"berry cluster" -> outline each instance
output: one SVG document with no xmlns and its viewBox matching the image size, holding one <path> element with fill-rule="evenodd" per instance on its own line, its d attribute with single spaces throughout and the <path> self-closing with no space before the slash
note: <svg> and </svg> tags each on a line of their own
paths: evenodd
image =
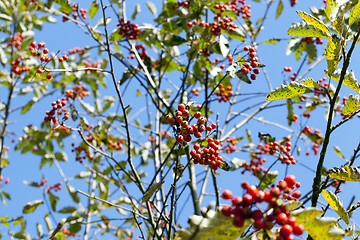
<svg viewBox="0 0 360 240">
<path fill-rule="evenodd" d="M 221 83 L 219 86 L 219 91 L 215 92 L 216 96 L 220 97 L 218 98 L 218 102 L 227 102 L 233 95 L 232 86 L 230 85 L 225 88 Z"/>
<path fill-rule="evenodd" d="M 108 138 L 107 140 L 108 142 L 108 147 L 107 145 L 108 150 L 121 150 L 123 146 L 124 140 L 116 141 L 114 141 Z"/>
<path fill-rule="evenodd" d="M 43 178 L 40 183 L 37 184 L 37 187 L 40 187 L 44 185 L 47 181 L 47 179 Z"/>
<path fill-rule="evenodd" d="M 52 186 L 48 187 L 47 192 L 48 194 L 52 189 L 56 189 L 54 191 L 56 192 L 60 190 L 61 190 L 61 182 L 56 183 L 58 184 L 50 185 Z"/>
<path fill-rule="evenodd" d="M 148 54 L 147 53 L 144 45 L 142 44 L 140 45 L 136 44 L 135 47 L 137 51 L 138 49 L 138 53 L 141 59 L 145 59 L 145 56 L 146 58 Z M 128 56 L 128 58 L 134 59 L 136 58 L 135 53 L 134 55 L 131 49 L 129 49 L 129 53 L 132 55 Z M 140 50 L 142 51 L 139 51 Z"/>
<path fill-rule="evenodd" d="M 327 82 L 325 82 L 326 80 L 326 78 L 324 77 L 318 80 L 320 81 L 317 82 L 321 83 L 319 87 L 314 88 L 314 95 L 319 97 L 320 96 L 326 96 L 326 94 L 324 90 L 324 89 L 328 89 L 328 85 L 329 86 Z"/>
<path fill-rule="evenodd" d="M 123 18 L 121 18 L 117 21 L 119 21 L 119 24 L 116 25 L 119 27 L 119 35 L 120 35 L 129 39 L 132 40 L 138 39 L 138 38 L 140 31 L 137 24 L 133 24 L 129 21 L 125 22 Z"/>
<path fill-rule="evenodd" d="M 75 48 L 69 50 L 68 53 L 68 54 L 72 54 L 79 53 L 81 55 L 85 53 L 86 51 L 86 50 L 79 47 L 75 47 Z"/>
<path fill-rule="evenodd" d="M 231 200 L 233 206 L 226 205 L 222 207 L 221 211 L 224 216 L 233 216 L 233 224 L 238 227 L 243 227 L 245 219 L 253 219 L 253 228 L 256 230 L 271 230 L 274 226 L 276 224 L 280 226 L 280 230 L 277 234 L 276 239 L 294 239 L 293 235 L 302 235 L 304 231 L 304 227 L 300 224 L 296 224 L 296 219 L 286 207 L 285 202 L 286 199 L 296 199 L 300 197 L 300 193 L 296 190 L 290 195 L 291 191 L 297 186 L 299 185 L 293 175 L 288 175 L 275 186 L 274 186 L 269 190 L 265 191 L 259 190 L 255 185 L 251 186 L 246 182 L 242 182 L 241 186 L 246 192 L 246 194 L 242 196 L 233 197 L 231 190 L 225 190 L 222 195 L 223 199 Z M 267 203 L 268 205 L 267 209 L 263 210 L 254 207 L 263 202 Z"/>
<path fill-rule="evenodd" d="M 19 32 L 17 32 L 14 36 L 9 38 L 8 45 L 7 45 L 8 47 L 12 46 L 18 49 L 19 51 L 21 48 L 22 41 L 25 37 L 26 36 L 21 36 L 23 35 Z"/>
<path fill-rule="evenodd" d="M 90 155 L 90 154 L 87 147 L 82 146 L 80 145 L 76 147 L 74 143 L 72 143 L 72 147 L 74 147 L 75 148 L 71 151 L 76 153 L 76 157 L 75 159 L 81 163 L 83 163 L 83 159 L 84 160 L 87 158 L 91 160 L 93 159 Z M 81 154 L 84 152 L 84 155 Z M 89 139 L 90 138 L 86 139 L 89 140 Z"/>
<path fill-rule="evenodd" d="M 223 145 L 223 149 L 224 149 L 226 153 L 232 153 L 236 151 L 236 147 L 234 146 L 238 143 L 238 139 L 237 141 L 234 136 L 226 140 L 226 144 L 227 143 L 224 147 Z"/>
<path fill-rule="evenodd" d="M 306 135 L 308 135 L 311 139 L 311 136 L 320 137 L 322 138 L 323 137 L 321 131 L 317 129 L 314 130 L 314 132 L 312 132 L 312 128 L 309 126 L 305 126 L 303 130 L 301 131 Z M 322 143 L 322 141 L 313 141 L 313 147 L 312 149 L 315 155 L 317 155 L 319 150 L 319 148 Z M 311 153 L 307 152 L 306 153 L 307 156 Z"/>
<path fill-rule="evenodd" d="M 63 121 L 68 120 L 70 117 L 70 113 L 63 107 L 67 104 L 66 102 L 66 98 L 64 96 L 61 101 L 59 98 L 56 102 L 52 102 L 51 104 L 52 106 L 52 110 L 46 112 L 46 116 L 47 115 L 44 119 L 45 123 L 46 122 L 52 121 L 56 126 L 58 123 L 58 118 L 64 114 Z M 55 117 L 55 114 L 57 114 L 57 117 Z"/>
<path fill-rule="evenodd" d="M 102 66 L 103 62 L 104 61 L 100 60 L 96 62 L 92 62 L 90 58 L 88 60 L 84 62 L 85 67 L 88 68 L 100 68 Z M 87 74 L 91 74 L 91 72 L 95 72 L 98 70 L 93 70 L 87 69 L 85 73 Z"/>
<path fill-rule="evenodd" d="M 184 6 L 184 7 L 188 7 L 189 5 L 188 1 L 183 1 L 185 2 L 179 1 L 177 3 L 179 7 Z"/>
<path fill-rule="evenodd" d="M 66 98 L 66 99 L 70 99 L 75 100 L 78 96 L 81 99 L 83 99 L 84 96 L 89 96 L 90 94 L 86 89 L 85 85 L 80 85 L 83 84 L 79 81 L 76 86 L 72 86 L 74 87 L 70 90 L 66 90 L 65 94 Z"/>
<path fill-rule="evenodd" d="M 319 45 L 323 44 L 323 42 L 321 38 L 317 37 L 314 39 L 311 37 L 304 37 L 306 38 L 302 38 L 301 41 L 303 42 L 310 43 L 314 42 Z"/>
<path fill-rule="evenodd" d="M 291 72 L 292 70 L 292 68 L 290 67 L 284 67 L 284 69 L 282 69 L 286 72 Z"/>
<path fill-rule="evenodd" d="M 207 146 L 200 150 L 201 146 L 201 145 L 197 143 L 194 144 L 193 148 L 190 152 L 190 154 L 193 158 L 193 161 L 195 164 L 208 165 L 214 170 L 216 170 L 223 164 L 223 160 L 221 156 L 219 156 L 219 149 L 218 145 L 220 144 L 218 140 L 210 138 L 208 138 L 207 141 Z"/>
<path fill-rule="evenodd" d="M 73 14 L 72 12 L 72 17 L 75 21 L 76 20 L 78 16 L 77 12 L 78 8 L 75 4 L 72 6 Z M 87 18 L 86 13 L 87 15 L 87 9 L 80 9 L 80 14 L 83 19 L 86 19 Z M 65 22 L 70 20 L 69 13 L 67 13 L 63 12 L 64 16 L 63 14 L 62 21 Z"/>
<path fill-rule="evenodd" d="M 249 60 L 242 63 L 240 71 L 243 73 L 247 74 L 251 72 L 251 71 L 253 72 L 250 76 L 250 77 L 252 80 L 256 80 L 257 76 L 256 75 L 260 73 L 259 67 L 258 59 L 257 56 L 256 58 L 257 54 L 254 48 L 250 46 L 246 46 L 242 49 L 244 49 L 244 51 L 248 52 L 248 54 Z"/>
<path fill-rule="evenodd" d="M 236 16 L 240 16 L 240 14 L 242 18 L 250 18 L 251 16 L 251 12 L 250 10 L 251 6 L 245 4 L 245 0 L 232 0 L 234 1 L 230 1 L 225 4 L 217 4 L 215 5 L 215 9 L 220 10 L 221 13 L 226 11 L 227 10 L 228 10 L 236 14 Z"/>
<path fill-rule="evenodd" d="M 212 124 L 211 126 L 205 127 L 205 123 L 207 122 L 207 118 L 203 116 L 202 117 L 200 112 L 195 112 L 193 117 L 197 119 L 197 123 L 190 125 L 189 120 L 191 116 L 190 112 L 184 104 L 178 104 L 178 110 L 175 114 L 175 117 L 169 114 L 165 116 L 166 120 L 174 127 L 176 134 L 176 141 L 179 143 L 184 142 L 182 141 L 190 142 L 192 138 L 191 136 L 192 134 L 197 138 L 201 138 L 202 132 L 206 131 L 204 130 L 210 131 L 216 128 L 216 124 Z"/>
<path fill-rule="evenodd" d="M 29 66 L 25 66 L 19 67 L 19 66 L 21 62 L 19 59 L 15 59 L 17 60 L 11 62 L 11 71 L 17 74 L 22 74 L 20 73 L 26 72 L 30 70 L 30 67 Z M 25 59 L 23 58 L 25 57 L 21 57 L 21 60 Z"/>
<path fill-rule="evenodd" d="M 191 93 L 195 95 L 195 96 L 199 96 L 199 89 L 195 88 L 194 87 L 191 91 Z"/>
<path fill-rule="evenodd" d="M 6 184 L 10 183 L 9 182 L 9 178 L 6 178 L 4 182 Z M 0 177 L 0 181 L 1 183 L 4 179 L 2 175 Z"/>
</svg>

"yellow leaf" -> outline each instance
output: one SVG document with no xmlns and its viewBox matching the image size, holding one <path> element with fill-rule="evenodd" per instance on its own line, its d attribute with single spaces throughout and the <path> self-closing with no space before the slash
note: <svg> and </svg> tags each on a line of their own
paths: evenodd
<svg viewBox="0 0 360 240">
<path fill-rule="evenodd" d="M 337 213 L 346 224 L 349 225 L 349 217 L 347 212 L 339 198 L 333 193 L 327 190 L 323 190 L 322 193 L 322 194 L 325 199 L 329 204 Z"/>
</svg>

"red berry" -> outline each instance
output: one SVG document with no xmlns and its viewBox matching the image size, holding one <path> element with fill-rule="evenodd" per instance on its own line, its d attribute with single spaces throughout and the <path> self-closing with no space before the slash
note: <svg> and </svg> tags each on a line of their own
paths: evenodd
<svg viewBox="0 0 360 240">
<path fill-rule="evenodd" d="M 30 45 L 32 48 L 36 48 L 36 41 L 32 41 L 34 42 L 30 43 Z"/>
<path fill-rule="evenodd" d="M 222 192 L 222 197 L 223 199 L 227 200 L 232 198 L 232 192 L 229 190 L 224 190 L 223 194 Z"/>
<path fill-rule="evenodd" d="M 291 225 L 287 224 L 285 224 L 285 226 L 284 224 L 280 230 L 280 236 L 284 238 L 285 239 L 287 239 L 293 231 L 293 227 Z"/>
<path fill-rule="evenodd" d="M 178 135 L 176 139 L 178 143 L 180 143 L 184 141 L 184 137 L 182 135 Z"/>
<path fill-rule="evenodd" d="M 194 115 L 195 118 L 198 119 L 201 117 L 201 112 L 196 112 Z"/>
<path fill-rule="evenodd" d="M 302 235 L 304 231 L 304 229 L 303 225 L 299 224 L 295 224 L 293 227 L 293 233 L 296 235 Z"/>
<path fill-rule="evenodd" d="M 232 205 L 236 207 L 237 207 L 241 206 L 242 202 L 242 198 L 240 197 L 234 197 L 232 200 Z"/>
<path fill-rule="evenodd" d="M 46 77 L 46 78 L 50 80 L 52 77 L 52 75 L 51 74 L 47 74 Z"/>
<path fill-rule="evenodd" d="M 295 191 L 291 194 L 293 197 L 297 199 L 300 198 L 301 194 L 300 191 L 297 190 Z"/>
<path fill-rule="evenodd" d="M 258 209 L 259 210 L 254 210 L 251 214 L 251 218 L 255 220 L 258 220 L 262 218 L 263 216 L 263 215 L 262 211 Z"/>
<path fill-rule="evenodd" d="M 226 205 L 222 207 L 221 212 L 224 216 L 230 216 L 232 214 L 232 210 L 230 206 L 228 205 Z"/>
<path fill-rule="evenodd" d="M 284 213 L 279 213 L 276 218 L 276 223 L 280 225 L 283 225 L 287 223 L 288 222 L 288 218 L 286 214 Z"/>
<path fill-rule="evenodd" d="M 270 190 L 271 196 L 275 198 L 278 198 L 281 194 L 281 190 L 277 187 L 272 187 Z"/>
<path fill-rule="evenodd" d="M 178 106 L 178 110 L 182 112 L 183 112 L 187 109 L 186 108 L 184 104 L 179 104 Z"/>
<path fill-rule="evenodd" d="M 245 207 L 247 207 L 251 205 L 253 200 L 253 197 L 251 195 L 247 194 L 246 193 L 243 197 L 242 205 Z"/>
<path fill-rule="evenodd" d="M 252 197 L 256 197 L 258 191 L 256 187 L 257 186 L 251 185 L 253 186 L 249 186 L 247 189 L 247 193 L 251 195 Z"/>
<path fill-rule="evenodd" d="M 241 184 L 241 187 L 246 190 L 249 186 L 249 184 L 245 181 L 244 180 Z"/>
<path fill-rule="evenodd" d="M 290 186 L 290 188 L 294 187 L 295 183 L 296 185 L 296 179 L 294 175 L 289 175 L 284 178 L 284 179 L 287 183 L 289 188 Z"/>
<path fill-rule="evenodd" d="M 234 226 L 238 227 L 242 227 L 244 223 L 244 219 L 242 217 L 236 216 L 233 220 L 233 222 Z"/>
<path fill-rule="evenodd" d="M 43 51 L 44 54 L 46 54 L 50 51 L 46 48 L 44 48 Z"/>
<path fill-rule="evenodd" d="M 259 74 L 260 72 L 260 70 L 256 68 L 256 69 L 253 70 L 254 74 Z"/>
</svg>

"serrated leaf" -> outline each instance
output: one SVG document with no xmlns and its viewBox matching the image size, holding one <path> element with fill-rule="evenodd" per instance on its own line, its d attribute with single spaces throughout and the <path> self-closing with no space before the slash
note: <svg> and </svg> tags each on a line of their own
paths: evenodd
<svg viewBox="0 0 360 240">
<path fill-rule="evenodd" d="M 190 216 L 189 221 L 191 227 L 185 229 L 183 228 L 180 232 L 176 233 L 182 240 L 196 239 L 197 240 L 226 240 L 237 239 L 251 223 L 251 219 L 246 219 L 243 226 L 241 228 L 233 226 L 233 218 L 224 216 L 219 212 L 214 213 L 214 210 L 208 210 L 206 218 L 196 215 Z"/>
<path fill-rule="evenodd" d="M 312 25 L 317 28 L 325 32 L 330 33 L 330 31 L 324 23 L 315 17 L 308 14 L 308 13 L 300 11 L 297 11 L 297 12 L 304 20 Z"/>
<path fill-rule="evenodd" d="M 52 210 L 55 212 L 56 211 L 56 207 L 57 203 L 59 200 L 59 198 L 50 192 L 48 192 L 48 195 Z"/>
<path fill-rule="evenodd" d="M 345 115 L 347 115 L 359 109 L 360 105 L 359 95 L 357 95 L 354 97 L 351 93 L 346 101 L 345 105 L 342 110 L 342 114 Z"/>
<path fill-rule="evenodd" d="M 73 12 L 72 6 L 67 2 L 69 1 L 63 0 L 54 0 L 54 2 L 61 6 L 58 10 L 59 11 L 61 11 L 65 13 L 70 14 L 72 12 Z"/>
<path fill-rule="evenodd" d="M 355 181 L 359 182 L 360 180 L 360 169 L 356 167 L 352 167 L 344 165 L 342 165 L 341 168 L 334 167 L 328 171 L 328 175 L 332 178 L 345 181 Z"/>
<path fill-rule="evenodd" d="M 279 0 L 279 1 L 276 12 L 276 17 L 274 18 L 278 19 L 278 18 L 281 14 L 283 10 L 283 5 L 282 0 Z"/>
<path fill-rule="evenodd" d="M 305 134 L 308 138 L 314 142 L 322 142 L 324 141 L 323 137 L 318 134 L 314 132 L 315 133 L 310 132 L 306 132 Z"/>
<path fill-rule="evenodd" d="M 333 193 L 327 190 L 323 190 L 322 193 L 322 194 L 325 199 L 329 204 L 337 213 L 346 224 L 349 225 L 349 216 L 347 212 L 339 198 Z"/>
<path fill-rule="evenodd" d="M 316 217 L 322 213 L 322 211 L 313 207 L 311 207 L 293 211 L 292 215 L 296 217 L 296 222 L 303 225 L 306 231 L 313 239 L 320 240 L 341 240 L 346 232 L 340 229 L 335 229 L 329 230 L 337 223 L 337 219 L 334 218 L 324 217 L 317 219 Z"/>
<path fill-rule="evenodd" d="M 99 5 L 97 1 L 98 0 L 94 0 L 91 5 L 89 10 L 88 14 L 91 20 L 94 16 L 95 16 L 99 9 Z"/>
<path fill-rule="evenodd" d="M 228 40 L 222 35 L 220 35 L 219 39 L 219 43 L 220 51 L 222 55 L 222 56 L 226 57 L 228 55 L 229 51 L 229 47 Z"/>
<path fill-rule="evenodd" d="M 287 116 L 288 124 L 290 127 L 292 123 L 294 118 L 293 108 L 293 104 L 291 100 L 292 99 L 287 99 L 287 106 L 288 114 Z"/>
<path fill-rule="evenodd" d="M 157 15 L 157 10 L 156 6 L 153 2 L 149 1 L 147 1 L 146 4 L 151 13 L 154 13 L 152 14 Z"/>
<path fill-rule="evenodd" d="M 349 26 L 351 26 L 357 19 L 360 15 L 360 2 L 358 2 L 350 11 Z"/>
<path fill-rule="evenodd" d="M 344 159 L 345 159 L 344 155 L 342 154 L 341 150 L 338 146 L 334 146 L 334 150 L 337 155 Z"/>
<path fill-rule="evenodd" d="M 301 84 L 296 82 L 292 82 L 289 84 L 288 82 L 286 87 L 283 83 L 279 88 L 275 88 L 266 98 L 266 100 L 270 101 L 275 100 L 288 99 L 292 97 L 300 95 L 306 93 L 312 92 L 312 90 L 304 85 Z"/>
<path fill-rule="evenodd" d="M 300 80 L 300 84 L 301 84 L 307 87 L 317 87 L 315 88 L 321 87 L 320 83 L 317 81 L 315 81 L 311 78 L 307 78 L 303 79 L 301 82 Z"/>
<path fill-rule="evenodd" d="M 277 39 L 273 38 L 273 39 L 266 40 L 263 42 L 261 43 L 266 44 L 275 44 L 281 41 L 279 40 L 281 39 Z"/>
<path fill-rule="evenodd" d="M 360 93 L 360 85 L 355 76 L 354 72 L 352 70 L 349 72 L 347 71 L 344 78 L 343 83 L 345 85 L 351 88 L 357 92 Z M 341 69 L 337 69 L 334 73 L 330 75 L 328 72 L 329 71 L 324 70 L 325 74 L 332 79 L 338 81 L 338 82 L 340 81 L 341 73 Z"/>
<path fill-rule="evenodd" d="M 332 35 L 327 44 L 324 54 L 327 60 L 328 70 L 331 75 L 336 69 L 341 58 L 341 51 L 340 53 L 341 48 L 340 44 L 340 40 L 336 35 Z"/>
<path fill-rule="evenodd" d="M 23 208 L 23 213 L 25 214 L 30 213 L 36 210 L 36 208 L 44 203 L 42 200 L 36 200 L 32 202 L 28 202 Z"/>
<path fill-rule="evenodd" d="M 340 5 L 339 6 L 338 0 L 328 0 L 326 4 L 325 13 L 329 20 L 332 22 L 336 19 L 336 15 L 337 15 Z"/>
<path fill-rule="evenodd" d="M 135 20 L 137 15 L 141 12 L 141 9 L 140 4 L 136 4 L 134 11 L 131 17 L 133 21 L 134 20 Z"/>
<path fill-rule="evenodd" d="M 304 22 L 294 24 L 289 28 L 288 33 L 291 36 L 310 37 L 313 37 L 328 38 L 331 36 L 330 34 L 319 29 L 308 23 L 303 21 Z"/>
<path fill-rule="evenodd" d="M 164 182 L 165 181 L 160 181 L 162 182 L 153 183 L 144 194 L 142 199 L 142 203 L 149 201 L 150 199 L 157 190 L 161 187 Z"/>
</svg>

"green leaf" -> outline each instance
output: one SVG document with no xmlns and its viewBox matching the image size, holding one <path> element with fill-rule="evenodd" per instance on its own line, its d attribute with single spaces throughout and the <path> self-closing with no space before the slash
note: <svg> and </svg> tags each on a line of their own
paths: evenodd
<svg viewBox="0 0 360 240">
<path fill-rule="evenodd" d="M 256 171 L 256 176 L 259 180 L 260 184 L 258 188 L 258 189 L 262 190 L 270 188 L 270 185 L 274 183 L 278 174 L 278 171 L 269 171 L 265 174 L 262 174 L 259 170 L 257 173 Z"/>
<path fill-rule="evenodd" d="M 346 101 L 344 108 L 343 107 L 342 113 L 343 115 L 347 115 L 359 109 L 360 105 L 359 95 L 355 95 L 357 96 L 355 98 L 351 93 Z"/>
<path fill-rule="evenodd" d="M 147 1 L 146 4 L 149 10 L 152 14 L 157 15 L 157 10 L 156 6 L 153 2 L 149 1 Z"/>
<path fill-rule="evenodd" d="M 350 26 L 357 20 L 360 15 L 360 2 L 358 2 L 350 11 L 349 26 Z"/>
<path fill-rule="evenodd" d="M 141 10 L 140 4 L 136 4 L 134 11 L 131 17 L 133 21 L 134 20 L 135 20 L 139 12 L 140 14 Z"/>
<path fill-rule="evenodd" d="M 261 43 L 266 44 L 275 44 L 281 41 L 279 40 L 281 39 L 277 39 L 273 38 L 273 39 L 266 40 L 263 42 Z"/>
<path fill-rule="evenodd" d="M 142 203 L 149 201 L 153 194 L 161 187 L 164 182 L 165 181 L 160 181 L 162 182 L 154 183 L 152 184 L 144 194 L 142 199 Z"/>
<path fill-rule="evenodd" d="M 317 219 L 316 217 L 322 213 L 322 211 L 313 207 L 312 207 L 302 209 L 293 211 L 292 215 L 296 217 L 296 222 L 303 225 L 306 231 L 313 239 L 320 240 L 342 240 L 345 233 L 342 229 L 334 229 L 330 230 L 337 222 L 336 218 L 324 217 Z"/>
<path fill-rule="evenodd" d="M 68 229 L 70 232 L 70 234 L 74 234 L 80 231 L 82 227 L 81 228 L 81 223 L 73 223 L 75 224 L 71 224 L 68 228 Z"/>
<path fill-rule="evenodd" d="M 243 42 L 244 42 L 244 38 L 246 37 L 245 33 L 239 28 L 236 28 L 232 31 L 227 30 L 229 29 L 221 29 L 221 32 L 226 33 L 230 38 L 239 40 Z"/>
<path fill-rule="evenodd" d="M 303 21 L 304 22 L 294 24 L 289 28 L 288 33 L 291 36 L 310 37 L 313 37 L 328 38 L 331 36 L 330 34 L 319 29 L 310 24 Z"/>
<path fill-rule="evenodd" d="M 336 35 L 332 35 L 327 44 L 324 54 L 327 60 L 328 70 L 331 75 L 336 69 L 341 58 L 341 51 L 340 53 L 341 48 L 340 44 L 340 40 Z"/>
<path fill-rule="evenodd" d="M 25 214 L 30 213 L 36 210 L 36 208 L 44 203 L 42 200 L 36 200 L 32 202 L 28 202 L 23 208 L 23 213 Z"/>
<path fill-rule="evenodd" d="M 283 10 L 283 5 L 282 0 L 279 0 L 279 3 L 277 7 L 276 13 L 276 17 L 274 18 L 278 19 L 281 14 Z"/>
<path fill-rule="evenodd" d="M 344 165 L 342 165 L 341 168 L 334 167 L 328 171 L 328 175 L 332 178 L 345 181 L 354 181 L 359 182 L 360 180 L 360 169 L 356 167 L 352 167 Z"/>
<path fill-rule="evenodd" d="M 48 192 L 49 199 L 51 206 L 51 207 L 54 212 L 56 211 L 56 207 L 57 203 L 59 200 L 59 198 L 51 193 L 52 192 Z"/>
<path fill-rule="evenodd" d="M 66 153 L 64 152 L 59 152 L 55 153 L 55 156 L 58 161 L 68 161 L 68 158 Z"/>
<path fill-rule="evenodd" d="M 322 194 L 325 199 L 329 204 L 337 213 L 346 224 L 349 225 L 349 216 L 347 212 L 339 198 L 333 193 L 327 190 L 323 190 L 322 193 Z"/>
<path fill-rule="evenodd" d="M 312 90 L 304 85 L 301 84 L 296 82 L 292 82 L 289 84 L 288 82 L 286 86 L 282 84 L 279 88 L 275 88 L 266 98 L 266 100 L 271 101 L 275 100 L 288 99 L 292 97 L 300 95 L 306 93 L 312 92 Z"/>
<path fill-rule="evenodd" d="M 286 50 L 286 55 L 288 55 L 292 54 L 292 53 L 297 51 L 297 49 L 299 49 L 303 42 L 302 43 L 301 39 L 297 38 L 293 38 L 289 39 Z"/>
<path fill-rule="evenodd" d="M 342 154 L 341 150 L 338 146 L 334 146 L 334 150 L 337 155 L 344 159 L 345 159 L 344 155 Z"/>
<path fill-rule="evenodd" d="M 312 88 L 316 87 L 317 88 L 321 87 L 320 83 L 317 81 L 315 81 L 311 78 L 307 78 L 303 79 L 301 82 L 300 80 L 300 84 L 301 84 L 307 87 L 312 87 Z"/>
<path fill-rule="evenodd" d="M 354 72 L 352 70 L 349 72 L 347 71 L 344 78 L 343 83 L 345 85 L 349 87 L 359 93 L 360 93 L 360 85 L 355 76 Z M 330 75 L 328 72 L 329 71 L 324 70 L 325 74 L 332 79 L 338 81 L 340 81 L 341 73 L 341 69 L 337 69 L 334 73 Z"/>
<path fill-rule="evenodd" d="M 251 84 L 251 82 L 247 74 L 243 73 L 240 69 L 235 72 L 235 73 L 238 78 L 242 81 L 247 82 L 245 83 Z"/>
<path fill-rule="evenodd" d="M 99 9 L 99 5 L 97 1 L 98 0 L 94 0 L 92 3 L 90 8 L 88 14 L 91 20 L 94 16 L 95 16 Z"/>
<path fill-rule="evenodd" d="M 72 6 L 67 2 L 69 1 L 63 0 L 54 0 L 54 2 L 61 6 L 58 10 L 59 11 L 65 12 L 65 13 L 69 14 L 73 12 Z"/>
<path fill-rule="evenodd" d="M 297 12 L 304 20 L 312 25 L 317 28 L 325 32 L 330 33 L 330 31 L 326 25 L 321 21 L 315 17 L 308 14 L 308 13 L 300 11 L 297 11 Z"/>
<path fill-rule="evenodd" d="M 80 200 L 77 192 L 74 187 L 70 186 L 67 186 L 67 189 L 70 195 L 74 202 L 79 203 Z"/>
<path fill-rule="evenodd" d="M 323 137 L 318 134 L 314 132 L 315 133 L 310 132 L 306 132 L 305 135 L 314 142 L 322 142 L 324 141 Z"/>
<path fill-rule="evenodd" d="M 288 120 L 288 124 L 290 127 L 292 123 L 294 118 L 293 107 L 293 105 L 291 99 L 287 99 L 287 106 L 288 114 L 287 118 Z"/>
<path fill-rule="evenodd" d="M 38 100 L 39 99 L 35 97 L 32 99 L 27 103 L 25 105 L 22 109 L 20 113 L 23 114 L 27 112 L 31 109 L 35 102 L 36 103 Z"/>
<path fill-rule="evenodd" d="M 336 20 L 336 16 L 338 12 L 340 6 L 338 2 L 338 0 L 328 0 L 326 4 L 325 13 L 329 20 L 332 22 Z"/>
<path fill-rule="evenodd" d="M 62 213 L 71 213 L 71 214 L 77 210 L 75 207 L 69 206 L 68 207 L 64 207 L 57 212 Z"/>
<path fill-rule="evenodd" d="M 224 240 L 237 239 L 251 223 L 251 221 L 248 217 L 244 222 L 244 225 L 240 228 L 233 225 L 233 218 L 224 216 L 219 211 L 215 213 L 213 210 L 208 210 L 205 217 L 194 215 L 189 218 L 189 223 L 191 227 L 185 229 L 181 229 L 181 231 L 176 233 L 182 240 L 188 240 L 192 239 L 201 240 Z"/>
</svg>

